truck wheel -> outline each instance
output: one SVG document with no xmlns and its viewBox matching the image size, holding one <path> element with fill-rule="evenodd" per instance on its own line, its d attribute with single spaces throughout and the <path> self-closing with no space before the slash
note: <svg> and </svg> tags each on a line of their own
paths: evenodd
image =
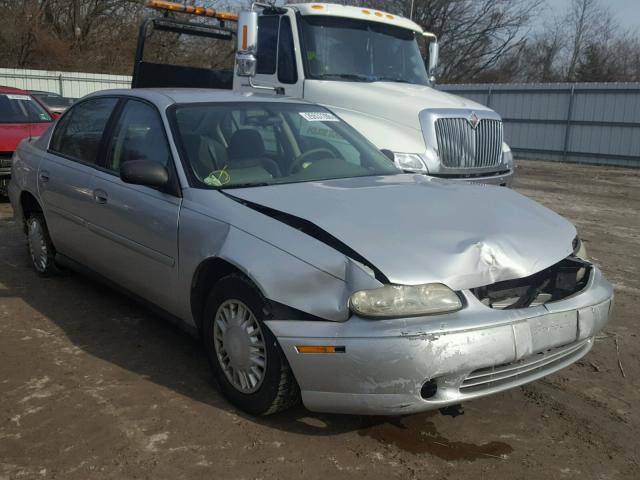
<svg viewBox="0 0 640 480">
<path fill-rule="evenodd" d="M 47 276 L 51 274 L 58 273 L 58 269 L 55 263 L 55 259 L 56 251 L 51 241 L 44 217 L 41 213 L 34 213 L 26 220 L 28 251 L 34 268 L 39 275 Z"/>
<path fill-rule="evenodd" d="M 205 305 L 203 323 L 203 339 L 211 366 L 222 393 L 230 402 L 242 410 L 254 415 L 269 415 L 290 407 L 299 402 L 299 389 L 287 361 L 274 336 L 263 322 L 266 303 L 259 290 L 241 275 L 233 274 L 219 280 L 209 294 Z"/>
</svg>

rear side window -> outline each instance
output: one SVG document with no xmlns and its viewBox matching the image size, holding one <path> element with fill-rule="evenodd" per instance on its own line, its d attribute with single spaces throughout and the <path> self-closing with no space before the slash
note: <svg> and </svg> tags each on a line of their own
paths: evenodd
<svg viewBox="0 0 640 480">
<path fill-rule="evenodd" d="M 118 101 L 116 98 L 98 98 L 85 101 L 72 107 L 57 126 L 53 134 L 50 149 L 55 152 L 85 163 L 96 164 L 98 160 L 100 145 L 106 125 Z"/>
<path fill-rule="evenodd" d="M 256 70 L 258 74 L 275 74 L 276 70 L 277 49 L 278 37 L 279 16 L 260 16 L 258 20 L 258 40 L 257 63 Z"/>
<path fill-rule="evenodd" d="M 118 173 L 123 163 L 132 160 L 150 160 L 167 166 L 170 158 L 170 152 L 161 118 L 156 110 L 148 104 L 139 101 L 129 100 L 126 105 L 114 130 L 113 137 L 109 140 L 106 161 L 106 168 Z"/>
<path fill-rule="evenodd" d="M 52 121 L 51 117 L 43 107 L 34 100 L 31 96 L 23 94 L 7 94 L 0 94 L 0 123 L 43 123 Z"/>
<path fill-rule="evenodd" d="M 287 17 L 282 17 L 279 35 L 278 70 L 278 80 L 283 83 L 288 84 L 292 84 L 297 82 L 297 74 L 295 62 L 295 58 L 292 32 L 290 19 Z"/>
</svg>

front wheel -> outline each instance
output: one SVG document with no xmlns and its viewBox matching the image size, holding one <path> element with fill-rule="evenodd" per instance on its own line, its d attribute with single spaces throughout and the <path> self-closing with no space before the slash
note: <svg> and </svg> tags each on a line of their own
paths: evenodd
<svg viewBox="0 0 640 480">
<path fill-rule="evenodd" d="M 244 277 L 237 274 L 232 274 L 220 280 L 213 288 L 208 297 L 204 311 L 203 326 L 204 343 L 213 372 L 223 394 L 232 404 L 249 413 L 256 415 L 269 415 L 288 408 L 299 401 L 299 389 L 284 355 L 280 349 L 276 339 L 263 322 L 266 303 L 259 290 Z"/>
</svg>

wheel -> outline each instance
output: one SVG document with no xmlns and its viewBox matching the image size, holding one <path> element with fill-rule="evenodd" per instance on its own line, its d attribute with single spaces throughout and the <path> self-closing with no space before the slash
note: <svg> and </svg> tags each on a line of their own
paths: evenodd
<svg viewBox="0 0 640 480">
<path fill-rule="evenodd" d="M 26 220 L 28 249 L 32 264 L 38 274 L 45 276 L 59 272 L 55 262 L 56 251 L 51 241 L 44 217 L 41 213 L 34 213 Z"/>
<path fill-rule="evenodd" d="M 221 279 L 210 292 L 205 305 L 202 330 L 204 343 L 211 366 L 222 393 L 230 402 L 242 410 L 255 415 L 269 415 L 293 406 L 299 401 L 299 389 L 287 361 L 274 336 L 263 322 L 266 303 L 258 289 L 246 278 L 237 274 L 232 274 Z"/>
</svg>

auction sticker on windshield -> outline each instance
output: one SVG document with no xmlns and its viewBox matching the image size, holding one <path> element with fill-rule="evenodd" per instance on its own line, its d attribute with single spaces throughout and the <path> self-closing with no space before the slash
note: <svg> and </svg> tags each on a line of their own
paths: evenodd
<svg viewBox="0 0 640 480">
<path fill-rule="evenodd" d="M 24 100 L 28 101 L 32 100 L 31 97 L 27 96 L 27 95 L 7 94 L 6 93 L 6 97 L 11 100 Z"/>
<path fill-rule="evenodd" d="M 305 120 L 310 121 L 327 121 L 338 122 L 341 120 L 332 114 L 328 112 L 298 112 Z"/>
</svg>

